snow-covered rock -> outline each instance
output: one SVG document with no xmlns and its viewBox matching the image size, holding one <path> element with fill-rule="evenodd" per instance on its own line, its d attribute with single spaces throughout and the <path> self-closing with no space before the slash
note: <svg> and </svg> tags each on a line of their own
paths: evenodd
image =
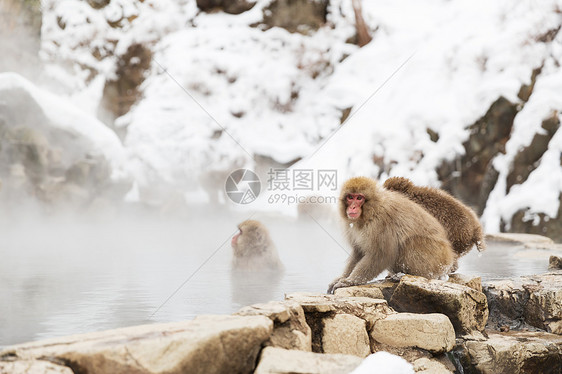
<svg viewBox="0 0 562 374">
<path fill-rule="evenodd" d="M 17 205 L 18 200 L 25 200 L 33 197 L 48 203 L 68 202 L 82 204 L 90 202 L 97 197 L 110 197 L 121 199 L 130 186 L 128 182 L 128 173 L 125 166 L 125 152 L 117 136 L 102 123 L 74 106 L 64 99 L 36 86 L 19 75 L 12 73 L 1 73 L 0 78 L 0 130 L 2 134 L 0 142 L 0 157 L 3 161 L 0 167 L 0 180 L 3 180 L 2 198 L 6 203 Z"/>
</svg>

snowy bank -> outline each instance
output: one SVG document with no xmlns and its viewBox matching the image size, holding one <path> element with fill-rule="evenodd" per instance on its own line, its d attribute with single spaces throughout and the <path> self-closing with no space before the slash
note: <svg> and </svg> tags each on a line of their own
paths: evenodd
<svg viewBox="0 0 562 374">
<path fill-rule="evenodd" d="M 127 158 L 142 199 L 143 191 L 159 183 L 182 195 L 210 190 L 201 180 L 224 180 L 230 171 L 242 167 L 264 170 L 270 167 L 284 167 L 338 170 L 338 181 L 361 174 L 383 179 L 396 175 L 407 176 L 419 184 L 438 186 L 463 172 L 463 166 L 444 175 L 437 171 L 444 162 L 457 163 L 465 153 L 471 125 L 478 121 L 500 96 L 512 103 L 516 111 L 509 137 L 487 163 L 495 182 L 482 198 L 483 220 L 488 231 L 510 230 L 514 214 L 530 230 L 553 220 L 558 221 L 562 180 L 559 158 L 562 137 L 557 131 L 531 167 L 530 173 L 511 188 L 510 175 L 521 149 L 532 143 L 533 136 L 544 133 L 540 123 L 562 111 L 560 92 L 560 3 L 549 0 L 537 7 L 533 2 L 444 1 L 363 2 L 363 15 L 374 40 L 361 48 L 352 43 L 355 21 L 350 0 L 331 0 L 328 4 L 323 25 L 316 30 L 308 29 L 300 33 L 266 24 L 278 9 L 276 0 L 260 0 L 249 10 L 235 16 L 222 11 L 202 12 L 194 1 L 147 1 L 136 3 L 117 1 L 94 7 L 80 0 L 56 1 L 44 1 L 41 53 L 49 76 L 62 84 L 58 91 L 93 115 L 99 108 L 109 83 L 118 80 L 124 63 L 133 65 L 137 60 L 125 57 L 132 46 L 141 45 L 152 52 L 149 68 L 138 72 L 143 78 L 136 101 L 127 112 L 106 125 L 122 132 Z M 530 87 L 528 97 L 518 95 L 523 86 Z M 481 185 L 482 174 L 475 181 L 477 189 L 488 189 Z M 258 209 L 280 209 L 270 204 L 262 204 Z M 215 185 L 209 195 L 223 188 Z"/>
</svg>

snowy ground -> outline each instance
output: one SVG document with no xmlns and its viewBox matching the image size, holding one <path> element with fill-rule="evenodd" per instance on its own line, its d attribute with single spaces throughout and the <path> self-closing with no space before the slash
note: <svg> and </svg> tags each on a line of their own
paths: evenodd
<svg viewBox="0 0 562 374">
<path fill-rule="evenodd" d="M 352 175 L 388 176 L 406 175 L 419 184 L 438 185 L 435 167 L 463 152 L 462 142 L 469 136 L 465 128 L 483 115 L 499 96 L 518 103 L 517 93 L 522 84 L 529 84 L 532 70 L 543 65 L 530 100 L 517 116 L 506 153 L 493 161 L 500 175 L 482 218 L 488 232 L 498 231 L 501 217 L 508 221 L 514 212 L 524 207 L 556 217 L 562 183 L 560 160 L 562 133 L 557 132 L 539 166 L 522 185 L 514 186 L 506 196 L 505 182 L 511 161 L 522 146 L 528 145 L 544 119 L 562 107 L 562 71 L 558 65 L 562 54 L 561 34 L 550 42 L 539 41 L 541 35 L 560 26 L 562 1 L 452 1 L 438 0 L 394 2 L 390 1 L 363 1 L 364 16 L 373 33 L 373 42 L 362 48 L 344 42 L 354 33 L 351 0 L 331 0 L 329 24 L 311 35 L 292 34 L 278 27 L 265 31 L 248 26 L 261 19 L 262 10 L 271 0 L 259 0 L 252 10 L 237 16 L 220 13 L 199 13 L 194 1 L 148 0 L 141 2 L 114 0 L 102 10 L 95 10 L 82 0 L 44 0 L 42 56 L 47 65 L 46 75 L 59 86 L 49 88 L 90 114 L 95 115 L 106 79 L 114 76 L 117 58 L 133 43 L 149 44 L 154 53 L 152 67 L 142 87 L 143 99 L 115 123 L 127 129 L 124 166 L 141 186 L 157 182 L 192 190 L 202 172 L 255 166 L 254 156 L 266 156 L 282 164 L 301 159 L 294 168 L 337 169 L 339 182 Z M 343 127 L 339 126 L 343 109 L 354 107 Z M 381 157 L 388 170 L 381 170 L 371 161 Z M 439 140 L 432 143 L 426 129 L 439 133 Z M 119 28 L 108 27 L 108 22 L 122 22 Z"/>
</svg>

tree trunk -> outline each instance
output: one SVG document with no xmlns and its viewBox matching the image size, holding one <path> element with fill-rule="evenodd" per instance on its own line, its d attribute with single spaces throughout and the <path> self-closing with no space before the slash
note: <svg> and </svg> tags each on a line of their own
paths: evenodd
<svg viewBox="0 0 562 374">
<path fill-rule="evenodd" d="M 368 28 L 362 15 L 362 8 L 360 0 L 352 0 L 352 4 L 354 12 L 356 22 L 357 44 L 362 47 L 369 43 L 373 38 L 370 36 Z"/>
</svg>

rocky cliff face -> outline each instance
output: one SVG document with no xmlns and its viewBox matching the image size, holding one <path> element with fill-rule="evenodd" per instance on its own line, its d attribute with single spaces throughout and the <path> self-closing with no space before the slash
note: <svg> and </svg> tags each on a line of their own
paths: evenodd
<svg viewBox="0 0 562 374">
<path fill-rule="evenodd" d="M 468 127 L 470 137 L 463 143 L 464 153 L 450 161 L 443 162 L 437 170 L 442 183 L 442 187 L 469 204 L 476 207 L 479 215 L 483 214 L 493 189 L 501 189 L 503 194 L 508 195 L 512 189 L 527 182 L 530 176 L 541 164 L 547 162 L 545 155 L 550 150 L 555 152 L 558 147 L 555 137 L 560 127 L 560 118 L 558 110 L 554 110 L 544 118 L 527 145 L 520 145 L 513 157 L 507 164 L 507 172 L 500 174 L 494 165 L 494 159 L 503 157 L 506 152 L 506 145 L 510 140 L 514 131 L 513 126 L 519 112 L 523 111 L 527 102 L 533 98 L 533 87 L 542 69 L 535 69 L 532 74 L 531 84 L 522 86 L 519 93 L 519 103 L 513 103 L 501 96 L 478 121 Z M 501 231 L 520 232 L 545 235 L 562 242 L 562 218 L 560 213 L 561 203 L 553 216 L 538 212 L 534 212 L 528 207 L 523 207 L 515 212 L 511 217 L 502 217 Z M 557 34 L 558 29 L 552 32 Z M 559 166 L 562 166 L 561 157 Z"/>
</svg>

